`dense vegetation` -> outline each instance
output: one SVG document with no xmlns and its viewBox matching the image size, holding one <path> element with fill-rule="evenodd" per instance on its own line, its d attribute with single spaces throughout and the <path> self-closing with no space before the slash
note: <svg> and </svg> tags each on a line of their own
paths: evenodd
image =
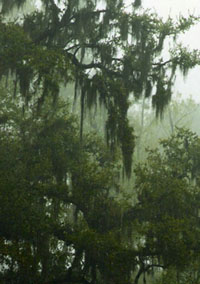
<svg viewBox="0 0 200 284">
<path fill-rule="evenodd" d="M 200 213 L 200 138 L 192 132 L 183 128 L 170 117 L 171 136 L 160 141 L 156 149 L 150 149 L 141 157 L 144 147 L 144 129 L 150 127 L 145 122 L 144 108 L 142 104 L 142 121 L 137 120 L 137 110 L 133 119 L 127 118 L 131 99 L 134 105 L 139 99 L 151 99 L 156 117 L 162 116 L 171 99 L 177 67 L 186 75 L 189 69 L 199 64 L 199 51 L 190 51 L 175 42 L 179 34 L 190 28 L 198 19 L 192 16 L 174 22 L 169 18 L 165 23 L 154 14 L 140 9 L 140 1 L 135 0 L 130 13 L 126 11 L 122 0 L 105 0 L 100 6 L 97 1 L 87 0 L 83 1 L 73 0 L 64 1 L 42 0 L 42 8 L 29 7 L 33 12 L 22 14 L 21 8 L 27 0 L 1 0 L 2 8 L 0 22 L 0 224 L 0 283 L 44 283 L 123 284 L 154 283 L 173 284 L 200 283 L 199 265 Z M 83 128 L 86 113 L 99 114 L 100 108 L 104 108 L 106 140 L 88 127 Z M 168 53 L 169 58 L 165 60 L 162 54 L 165 39 L 172 40 L 175 48 Z M 72 97 L 81 103 L 76 116 L 71 111 Z M 8 20 L 12 11 L 19 13 L 19 17 L 12 21 Z M 133 158 L 134 147 L 140 153 Z M 141 161 L 141 163 L 132 167 L 132 161 Z M 103 129 L 94 118 L 96 128 Z M 64 89 L 65 99 L 60 96 Z"/>
</svg>

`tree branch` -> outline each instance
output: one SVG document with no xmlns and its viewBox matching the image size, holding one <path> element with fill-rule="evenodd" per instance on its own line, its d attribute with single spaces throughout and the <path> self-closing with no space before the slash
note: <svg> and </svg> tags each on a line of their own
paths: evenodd
<svg viewBox="0 0 200 284">
<path fill-rule="evenodd" d="M 92 62 L 88 64 L 80 63 L 76 57 L 72 54 L 68 52 L 67 53 L 65 49 L 66 55 L 66 56 L 70 58 L 73 64 L 83 70 L 91 69 L 93 68 L 97 69 L 96 68 L 100 69 L 108 74 L 113 75 L 119 78 L 122 78 L 122 74 L 120 72 L 114 71 L 104 66 L 103 63 L 99 62 L 96 63 Z"/>
<path fill-rule="evenodd" d="M 159 62 L 156 63 L 151 64 L 154 66 L 160 66 L 158 67 L 164 66 L 169 63 L 173 62 L 174 60 L 175 59 L 170 59 L 164 62 L 160 62 L 158 63 Z"/>
</svg>

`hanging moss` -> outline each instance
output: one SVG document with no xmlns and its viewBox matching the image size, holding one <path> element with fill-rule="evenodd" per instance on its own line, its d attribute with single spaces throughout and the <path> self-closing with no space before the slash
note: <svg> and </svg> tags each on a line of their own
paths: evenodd
<svg viewBox="0 0 200 284">
<path fill-rule="evenodd" d="M 29 88 L 30 90 L 30 84 L 33 77 L 33 71 L 30 67 L 26 66 L 22 67 L 17 70 L 17 76 L 19 79 L 19 81 L 20 91 L 22 95 L 25 99 L 28 104 L 29 97 L 28 99 Z"/>
<path fill-rule="evenodd" d="M 167 84 L 164 78 L 160 78 L 157 83 L 157 86 L 156 93 L 152 98 L 152 105 L 153 107 L 156 111 L 156 117 L 160 116 L 162 118 L 164 111 L 165 107 L 167 106 L 171 99 L 171 83 L 167 82 Z"/>
<path fill-rule="evenodd" d="M 120 29 L 121 39 L 124 41 L 126 41 L 128 37 L 129 25 L 129 18 L 128 14 L 124 13 L 123 13 L 120 19 Z"/>
<path fill-rule="evenodd" d="M 100 51 L 101 60 L 103 64 L 108 65 L 106 64 L 110 65 L 112 62 L 113 51 L 113 47 L 111 45 L 107 44 L 101 44 Z"/>
<path fill-rule="evenodd" d="M 92 107 L 97 105 L 97 96 L 98 92 L 93 80 L 90 80 L 90 86 L 88 87 L 87 96 L 87 106 L 90 111 Z"/>
<path fill-rule="evenodd" d="M 127 120 L 123 120 L 125 121 L 122 121 L 120 127 L 119 126 L 120 136 L 120 140 L 122 152 L 124 168 L 125 168 L 125 172 L 128 178 L 130 178 L 132 173 L 132 157 L 135 146 L 135 137 L 134 135 L 133 128 L 129 126 L 129 124 Z"/>
<path fill-rule="evenodd" d="M 84 117 L 85 105 L 85 90 L 86 89 L 82 88 L 81 93 L 81 102 L 80 100 L 81 104 L 81 110 L 80 125 L 80 138 L 82 141 L 83 133 Z"/>
<path fill-rule="evenodd" d="M 151 81 L 147 80 L 146 85 L 145 93 L 145 97 L 148 98 L 151 96 L 152 90 L 152 85 Z"/>
<path fill-rule="evenodd" d="M 27 1 L 25 0 L 1 0 L 0 3 L 2 3 L 2 7 L 1 12 L 3 14 L 5 14 L 9 12 L 14 8 L 16 7 L 19 8 Z"/>
<path fill-rule="evenodd" d="M 133 6 L 137 8 L 140 6 L 141 6 L 142 1 L 140 0 L 135 0 Z"/>
<path fill-rule="evenodd" d="M 132 155 L 134 150 L 135 144 L 135 137 L 133 133 L 133 128 L 129 126 L 128 120 L 119 113 L 111 103 L 109 110 L 108 108 L 108 118 L 106 124 L 107 143 L 114 152 L 116 146 L 118 145 L 120 146 L 122 150 L 123 162 L 125 170 L 125 172 L 128 178 L 130 178 L 131 174 L 132 164 Z"/>
</svg>

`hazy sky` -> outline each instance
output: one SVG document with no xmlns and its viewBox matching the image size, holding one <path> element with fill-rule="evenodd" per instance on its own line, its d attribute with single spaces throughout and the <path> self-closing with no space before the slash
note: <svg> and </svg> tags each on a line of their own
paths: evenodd
<svg viewBox="0 0 200 284">
<path fill-rule="evenodd" d="M 157 0 L 143 0 L 143 6 L 150 8 L 151 8 L 155 7 L 156 11 L 158 11 L 160 15 L 164 16 L 162 17 L 167 17 L 169 13 L 171 16 L 175 16 L 181 14 L 179 13 L 186 15 L 188 14 L 188 11 L 197 15 L 200 11 L 200 1 L 198 0 L 161 0 L 163 1 Z"/>
</svg>

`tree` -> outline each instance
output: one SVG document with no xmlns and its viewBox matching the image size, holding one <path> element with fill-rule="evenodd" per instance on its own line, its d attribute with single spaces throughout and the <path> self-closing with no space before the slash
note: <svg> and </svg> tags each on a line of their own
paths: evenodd
<svg viewBox="0 0 200 284">
<path fill-rule="evenodd" d="M 134 146 L 134 134 L 127 117 L 130 94 L 135 98 L 150 97 L 155 88 L 156 92 L 151 99 L 157 115 L 161 115 L 170 98 L 176 68 L 181 68 L 184 74 L 200 61 L 198 51 L 190 52 L 179 46 L 171 54 L 169 60 L 162 61 L 162 49 L 166 37 L 174 37 L 189 28 L 198 19 L 192 16 L 187 19 L 182 17 L 174 24 L 170 18 L 164 23 L 153 14 L 139 10 L 140 1 L 135 1 L 132 12 L 126 13 L 122 0 L 107 0 L 101 8 L 93 1 L 42 1 L 42 9 L 26 16 L 18 22 L 7 23 L 5 16 L 12 8 L 25 4 L 26 0 L 8 1 L 2 0 L 2 9 L 0 27 L 0 61 L 1 88 L 0 121 L 0 200 L 2 205 L 0 209 L 0 278 L 3 283 L 32 283 L 137 284 L 143 274 L 145 283 L 146 274 L 156 268 L 165 271 L 174 270 L 179 273 L 188 265 L 199 258 L 198 250 L 199 228 L 198 214 L 199 202 L 199 137 L 186 130 L 180 130 L 177 134 L 162 142 L 164 152 L 151 151 L 147 163 L 136 168 L 135 172 L 136 180 L 131 193 L 137 192 L 137 200 L 133 202 L 132 198 L 122 192 L 119 180 L 120 170 L 120 155 L 115 155 L 117 144 L 121 147 L 123 164 L 128 177 L 131 173 L 132 154 Z M 103 140 L 93 134 L 86 134 L 83 130 L 83 119 L 85 110 L 98 102 L 105 106 L 107 113 L 106 129 L 107 135 L 107 143 L 112 151 L 109 151 Z M 60 87 L 64 84 L 75 87 L 75 98 L 80 92 L 80 126 L 74 116 L 69 112 L 68 105 L 59 98 Z M 120 196 L 116 196 L 113 192 L 119 192 Z"/>
<path fill-rule="evenodd" d="M 175 44 L 174 50 L 169 55 L 169 59 L 164 61 L 162 53 L 164 43 L 166 38 L 177 38 L 179 34 L 190 28 L 199 19 L 189 15 L 188 19 L 181 17 L 175 24 L 170 17 L 165 23 L 154 14 L 139 10 L 140 1 L 134 1 L 131 13 L 125 12 L 123 0 L 106 0 L 99 9 L 96 2 L 91 0 L 83 1 L 50 1 L 42 0 L 42 9 L 24 17 L 20 24 L 4 24 L 3 15 L 9 12 L 14 7 L 20 7 L 27 1 L 23 0 L 1 0 L 2 6 L 2 18 L 0 34 L 1 38 L 1 52 L 0 56 L 2 64 L 1 75 L 8 75 L 11 70 L 15 77 L 15 85 L 19 84 L 21 94 L 27 103 L 36 95 L 39 107 L 47 96 L 57 98 L 61 81 L 67 84 L 73 82 L 75 86 L 75 98 L 80 89 L 81 113 L 80 133 L 82 137 L 83 127 L 83 116 L 86 106 L 89 107 L 98 100 L 107 108 L 107 121 L 106 125 L 107 141 L 111 149 L 115 148 L 117 144 L 121 147 L 125 171 L 130 177 L 133 149 L 135 144 L 133 129 L 129 126 L 127 115 L 130 93 L 136 98 L 142 96 L 149 97 L 155 88 L 152 98 L 152 103 L 156 110 L 156 114 L 160 115 L 170 100 L 172 92 L 172 87 L 176 69 L 180 68 L 185 75 L 190 68 L 199 63 L 199 53 L 195 50 L 190 52 L 186 48 Z"/>
<path fill-rule="evenodd" d="M 136 168 L 136 183 L 135 187 L 138 192 L 138 203 L 130 210 L 129 215 L 138 220 L 140 236 L 138 244 L 139 266 L 138 272 L 134 282 L 136 283 L 141 275 L 155 271 L 158 267 L 161 271 L 167 271 L 169 277 L 173 275 L 172 270 L 179 278 L 176 283 L 187 283 L 185 282 L 180 282 L 180 279 L 189 279 L 197 281 L 199 276 L 195 268 L 199 258 L 198 250 L 199 244 L 199 208 L 199 150 L 200 145 L 198 136 L 188 130 L 179 129 L 175 134 L 161 142 L 163 148 L 162 152 L 155 150 L 149 151 L 149 155 L 146 164 L 140 165 Z"/>
</svg>

